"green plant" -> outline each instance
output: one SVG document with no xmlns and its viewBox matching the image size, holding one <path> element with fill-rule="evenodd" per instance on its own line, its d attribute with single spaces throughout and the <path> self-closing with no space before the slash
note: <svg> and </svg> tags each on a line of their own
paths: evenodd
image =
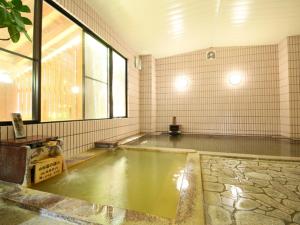
<svg viewBox="0 0 300 225">
<path fill-rule="evenodd" d="M 30 13 L 30 9 L 27 5 L 23 5 L 22 1 L 20 0 L 10 0 L 12 1 L 4 0 L 0 0 L 0 29 L 8 28 L 7 29 L 10 37 L 8 38 L 0 38 L 0 40 L 5 41 L 11 40 L 15 43 L 19 41 L 21 33 L 22 33 L 26 36 L 29 41 L 31 41 L 31 39 L 26 30 L 25 25 L 32 25 L 32 24 L 31 20 L 26 17 L 22 17 L 21 13 Z"/>
</svg>

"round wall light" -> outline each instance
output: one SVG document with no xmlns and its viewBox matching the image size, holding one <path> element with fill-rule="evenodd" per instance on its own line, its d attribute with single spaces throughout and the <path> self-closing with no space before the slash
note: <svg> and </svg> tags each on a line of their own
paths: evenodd
<svg viewBox="0 0 300 225">
<path fill-rule="evenodd" d="M 237 86 L 241 85 L 243 81 L 243 74 L 240 72 L 235 71 L 230 73 L 229 72 L 228 81 L 229 85 L 234 86 L 234 87 Z"/>
<path fill-rule="evenodd" d="M 182 92 L 183 92 L 187 90 L 189 86 L 189 78 L 187 76 L 183 75 L 179 76 L 178 76 L 175 81 L 175 87 L 177 91 Z"/>
</svg>

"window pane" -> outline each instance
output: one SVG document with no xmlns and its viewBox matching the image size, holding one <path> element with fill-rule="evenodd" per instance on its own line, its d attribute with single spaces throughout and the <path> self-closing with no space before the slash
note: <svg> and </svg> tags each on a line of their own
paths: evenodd
<svg viewBox="0 0 300 225">
<path fill-rule="evenodd" d="M 108 72 L 109 52 L 107 47 L 94 38 L 87 34 L 85 34 L 85 90 L 85 119 L 96 119 L 107 118 L 109 117 L 108 102 Z"/>
<path fill-rule="evenodd" d="M 82 37 L 82 29 L 46 3 L 44 3 L 43 10 L 42 50 L 42 65 L 41 114 L 42 121 L 49 121 L 72 120 L 82 119 Z"/>
<path fill-rule="evenodd" d="M 90 79 L 86 78 L 88 79 L 85 79 L 85 88 L 86 92 L 85 97 L 85 118 L 88 119 L 93 119 L 108 118 L 108 88 L 107 84 L 106 84 Z"/>
<path fill-rule="evenodd" d="M 25 35 L 21 33 L 21 35 L 20 39 L 17 43 L 13 43 L 11 40 L 7 41 L 0 41 L 0 47 L 17 53 L 22 54 L 29 57 L 32 57 L 32 53 L 33 45 L 25 36 Z M 28 5 L 31 10 L 31 13 L 22 13 L 22 16 L 25 17 L 29 18 L 32 22 L 33 24 L 34 6 L 34 0 L 24 0 L 22 1 L 24 5 Z M 0 29 L 0 38 L 9 38 L 9 34 L 6 28 L 4 29 Z M 33 36 L 33 26 L 31 25 L 26 25 L 26 28 L 28 33 L 32 40 Z"/>
<path fill-rule="evenodd" d="M 85 33 L 85 59 L 86 63 L 85 68 L 85 75 L 88 77 L 107 83 L 108 77 L 108 48 L 97 40 L 89 35 Z"/>
<path fill-rule="evenodd" d="M 1 104 L 0 109 L 0 121 L 11 121 L 11 113 L 15 112 L 19 112 L 22 114 L 23 120 L 32 120 L 32 61 L 24 58 L 1 51 L 0 52 L 0 100 Z"/>
<path fill-rule="evenodd" d="M 126 60 L 118 54 L 114 52 L 113 53 L 113 116 L 116 117 L 125 117 L 126 115 Z"/>
</svg>

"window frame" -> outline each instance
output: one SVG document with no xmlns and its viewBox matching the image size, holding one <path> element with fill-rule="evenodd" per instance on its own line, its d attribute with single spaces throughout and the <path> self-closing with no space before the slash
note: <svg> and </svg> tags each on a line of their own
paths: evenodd
<svg viewBox="0 0 300 225">
<path fill-rule="evenodd" d="M 33 84 L 32 85 L 32 120 L 24 121 L 24 124 L 56 123 L 63 122 L 81 121 L 100 120 L 106 120 L 120 118 L 128 118 L 128 59 L 124 56 L 117 50 L 105 41 L 89 28 L 63 8 L 58 4 L 52 0 L 34 0 L 34 6 L 33 37 L 33 54 L 32 58 L 19 53 L 8 50 L 0 47 L 0 50 L 7 52 L 11 54 L 23 57 L 31 60 L 33 64 L 32 75 Z M 44 2 L 48 4 L 64 16 L 73 22 L 77 25 L 82 29 L 82 46 L 83 56 L 82 69 L 83 67 L 82 76 L 83 81 L 82 86 L 83 86 L 82 93 L 83 106 L 82 110 L 83 115 L 82 119 L 78 120 L 45 121 L 41 122 L 41 75 L 42 53 L 41 51 L 42 47 L 42 32 L 43 6 Z M 84 33 L 85 33 L 91 36 L 108 48 L 109 53 L 108 60 L 109 67 L 108 80 L 108 92 L 109 116 L 108 118 L 92 119 L 85 119 L 85 114 L 84 110 L 85 104 L 85 58 L 84 53 L 85 49 L 84 38 Z M 125 59 L 125 78 L 126 110 L 126 115 L 122 117 L 113 117 L 113 98 L 112 94 L 113 64 L 113 59 L 112 54 L 114 52 L 116 53 Z M 0 121 L 0 126 L 7 126 L 12 125 L 12 121 Z"/>
<path fill-rule="evenodd" d="M 111 98 L 110 103 L 111 101 L 110 112 L 110 117 L 115 118 L 128 118 L 128 59 L 123 56 L 123 55 L 118 52 L 114 50 L 113 50 L 111 51 L 110 52 L 110 58 L 111 56 L 110 62 L 112 63 L 110 66 L 111 73 L 110 71 L 111 76 L 110 85 L 110 94 Z M 113 115 L 113 52 L 114 52 L 125 60 L 125 116 L 115 117 Z"/>
<path fill-rule="evenodd" d="M 84 31 L 83 29 L 82 36 L 82 41 L 83 45 L 82 49 L 83 53 L 83 78 L 82 84 L 83 83 L 82 89 L 83 91 L 83 119 L 81 120 L 101 120 L 112 119 L 111 114 L 111 102 L 110 93 L 111 85 L 110 87 L 111 81 L 110 82 L 111 75 L 110 68 L 111 64 L 110 59 L 111 50 L 110 46 L 95 34 L 93 32 L 89 31 Z M 93 80 L 98 82 L 103 83 L 102 81 L 95 79 L 94 79 L 91 77 L 87 76 L 85 68 L 85 34 L 89 35 L 97 41 L 98 41 L 106 47 L 108 51 L 108 64 L 107 91 L 107 96 L 108 94 L 107 101 L 108 105 L 107 109 L 108 111 L 107 115 L 109 115 L 105 118 L 86 119 L 85 108 L 85 96 L 86 98 L 85 92 L 86 94 L 85 85 L 86 79 L 88 79 Z"/>
</svg>

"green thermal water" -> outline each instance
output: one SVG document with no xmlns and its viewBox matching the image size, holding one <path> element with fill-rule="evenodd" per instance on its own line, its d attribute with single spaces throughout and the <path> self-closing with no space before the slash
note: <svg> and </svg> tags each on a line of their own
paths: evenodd
<svg viewBox="0 0 300 225">
<path fill-rule="evenodd" d="M 89 202 L 96 203 L 134 210 L 169 218 L 174 218 L 179 198 L 179 191 L 182 180 L 182 174 L 186 160 L 186 154 L 165 153 L 152 151 L 130 150 L 119 150 L 114 152 L 108 151 L 96 157 L 70 169 L 68 175 L 64 173 L 49 180 L 41 183 L 33 187 L 34 189 L 89 201 Z"/>
<path fill-rule="evenodd" d="M 208 135 L 186 134 L 176 136 L 172 136 L 163 134 L 161 135 L 151 135 L 142 137 L 137 140 L 130 143 L 130 145 L 140 146 L 141 148 L 146 147 L 164 147 L 171 148 L 192 149 L 202 151 L 245 154 L 260 155 L 290 156 L 295 157 L 300 157 L 300 143 L 298 142 L 292 143 L 288 141 L 280 139 L 264 137 L 248 137 L 226 136 Z"/>
</svg>

